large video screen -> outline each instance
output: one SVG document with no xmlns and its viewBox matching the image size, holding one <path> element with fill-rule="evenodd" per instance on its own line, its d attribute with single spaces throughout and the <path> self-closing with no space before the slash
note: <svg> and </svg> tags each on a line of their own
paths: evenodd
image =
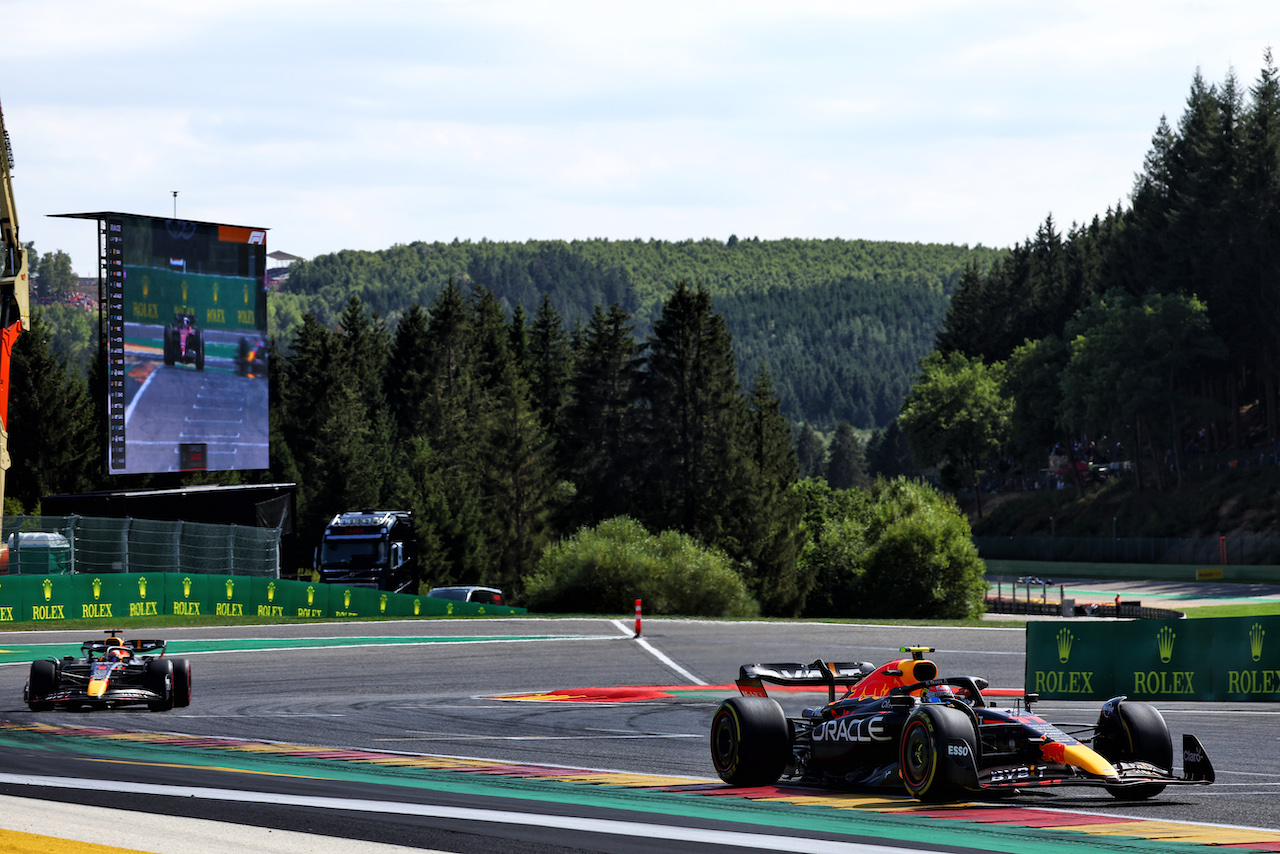
<svg viewBox="0 0 1280 854">
<path fill-rule="evenodd" d="M 266 372 L 266 229 L 111 213 L 98 215 L 106 277 L 106 315 L 108 351 L 109 473 L 122 474 L 208 470 L 261 469 L 269 468 L 268 387 Z"/>
</svg>

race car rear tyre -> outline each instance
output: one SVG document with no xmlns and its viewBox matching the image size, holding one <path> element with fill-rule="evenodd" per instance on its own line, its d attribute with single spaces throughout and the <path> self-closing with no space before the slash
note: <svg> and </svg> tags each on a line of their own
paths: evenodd
<svg viewBox="0 0 1280 854">
<path fill-rule="evenodd" d="M 56 692 L 59 686 L 59 670 L 56 662 L 48 660 L 32 661 L 30 671 L 27 692 L 27 703 L 30 710 L 34 712 L 51 710 L 55 707 L 53 701 L 43 699 Z"/>
<path fill-rule="evenodd" d="M 183 708 L 189 706 L 191 698 L 191 668 L 188 659 L 172 659 L 172 690 L 174 707 Z"/>
<path fill-rule="evenodd" d="M 144 687 L 161 698 L 157 700 L 149 701 L 147 705 L 151 711 L 168 711 L 174 707 L 174 682 L 172 660 L 165 658 L 158 658 L 147 662 L 144 674 Z"/>
<path fill-rule="evenodd" d="M 900 741 L 900 766 L 903 783 L 908 793 L 922 801 L 938 802 L 962 798 L 968 790 L 977 786 L 976 765 L 978 754 L 976 730 L 970 717 L 960 710 L 940 705 L 923 705 L 911 714 L 903 728 Z"/>
<path fill-rule="evenodd" d="M 1094 749 L 1110 762 L 1137 761 L 1147 762 L 1167 772 L 1172 770 L 1173 752 L 1172 739 L 1167 725 L 1158 709 L 1145 703 L 1122 700 L 1114 707 L 1116 714 L 1111 716 L 1104 715 L 1099 718 L 1098 733 L 1094 740 Z M 1163 784 L 1154 783 L 1144 785 L 1124 787 L 1107 787 L 1108 791 L 1119 800 L 1144 800 L 1159 794 L 1167 787 Z"/>
<path fill-rule="evenodd" d="M 732 697 L 721 704 L 714 717 L 711 728 L 710 747 L 714 766 L 721 780 L 735 786 L 763 786 L 775 783 L 792 760 L 790 728 L 781 706 L 773 699 L 762 697 Z"/>
<path fill-rule="evenodd" d="M 205 366 L 205 346 L 202 331 L 198 330 L 195 333 L 195 364 L 197 371 L 203 371 Z"/>
<path fill-rule="evenodd" d="M 163 349 L 163 361 L 166 366 L 171 366 L 176 362 L 174 336 L 173 331 L 170 327 L 166 326 L 164 330 Z"/>
</svg>

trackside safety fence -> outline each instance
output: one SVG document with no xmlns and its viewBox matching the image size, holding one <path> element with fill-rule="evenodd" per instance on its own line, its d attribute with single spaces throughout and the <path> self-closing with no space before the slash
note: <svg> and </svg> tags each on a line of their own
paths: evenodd
<svg viewBox="0 0 1280 854">
<path fill-rule="evenodd" d="M 1084 623 L 1030 622 L 1027 627 L 1025 689 L 1047 699 L 1074 700 L 1104 700 L 1121 695 L 1144 700 L 1233 701 L 1280 701 L 1280 616 Z"/>
<path fill-rule="evenodd" d="M 186 574 L 218 574 L 275 578 L 280 577 L 280 529 L 236 525 L 77 516 L 3 516 L 3 534 L 8 545 L 7 574 L 79 574 L 176 572 Z M 0 564 L 0 576 L 7 568 Z"/>
<path fill-rule="evenodd" d="M 1230 565 L 1280 565 L 1280 538 L 1254 537 L 1174 538 L 1068 537 L 1019 536 L 1015 537 L 974 536 L 973 540 L 983 560 L 1007 560 L 1053 562 Z"/>
<path fill-rule="evenodd" d="M 0 576 L 0 625 L 18 622 L 53 622 L 76 619 L 101 620 L 104 624 L 125 618 L 169 616 L 274 617 L 309 620 L 379 617 L 487 616 L 526 613 L 524 608 L 488 605 L 336 585 L 266 578 L 193 573 L 86 573 L 74 575 Z"/>
</svg>

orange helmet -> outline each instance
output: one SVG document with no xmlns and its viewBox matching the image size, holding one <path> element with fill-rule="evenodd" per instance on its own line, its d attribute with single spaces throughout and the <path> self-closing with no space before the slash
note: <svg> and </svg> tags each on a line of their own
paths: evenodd
<svg viewBox="0 0 1280 854">
<path fill-rule="evenodd" d="M 106 653 L 107 660 L 116 661 L 128 661 L 132 656 L 132 652 L 128 648 L 121 646 L 113 646 L 108 649 Z"/>
</svg>

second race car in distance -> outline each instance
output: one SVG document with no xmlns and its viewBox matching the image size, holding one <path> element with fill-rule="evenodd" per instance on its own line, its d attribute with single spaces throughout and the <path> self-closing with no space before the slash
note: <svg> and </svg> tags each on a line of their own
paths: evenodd
<svg viewBox="0 0 1280 854">
<path fill-rule="evenodd" d="M 170 366 L 176 364 L 194 364 L 197 371 L 203 371 L 205 366 L 205 348 L 203 332 L 197 325 L 196 315 L 185 308 L 175 314 L 173 323 L 164 328 L 163 354 L 164 364 Z"/>
<path fill-rule="evenodd" d="M 110 630 L 105 640 L 88 640 L 81 645 L 82 657 L 66 656 L 60 660 L 50 659 L 33 661 L 24 691 L 24 701 L 32 711 L 47 711 L 57 708 L 105 708 L 144 703 L 154 712 L 189 706 L 191 695 L 191 667 L 185 658 L 170 658 L 165 655 L 166 645 L 164 640 L 122 640 L 120 630 Z"/>
<path fill-rule="evenodd" d="M 783 778 L 799 783 L 898 789 L 925 801 L 942 801 L 1049 786 L 1082 785 L 1104 787 L 1118 799 L 1152 798 L 1168 785 L 1212 784 L 1215 772 L 1198 739 L 1183 735 L 1183 777 L 1174 776 L 1172 740 L 1162 714 L 1150 705 L 1117 697 L 1103 703 L 1096 723 L 1053 725 L 1030 711 L 1038 695 L 1021 693 L 1015 708 L 997 708 L 983 692 L 988 681 L 972 676 L 939 677 L 937 664 L 923 656 L 933 648 L 906 647 L 911 656 L 876 667 L 871 662 L 743 665 L 736 683 L 742 696 L 723 701 L 712 719 L 710 742 L 713 764 L 721 779 L 734 786 L 768 786 Z M 826 686 L 829 702 L 790 718 L 764 688 L 764 682 L 787 686 Z"/>
</svg>

